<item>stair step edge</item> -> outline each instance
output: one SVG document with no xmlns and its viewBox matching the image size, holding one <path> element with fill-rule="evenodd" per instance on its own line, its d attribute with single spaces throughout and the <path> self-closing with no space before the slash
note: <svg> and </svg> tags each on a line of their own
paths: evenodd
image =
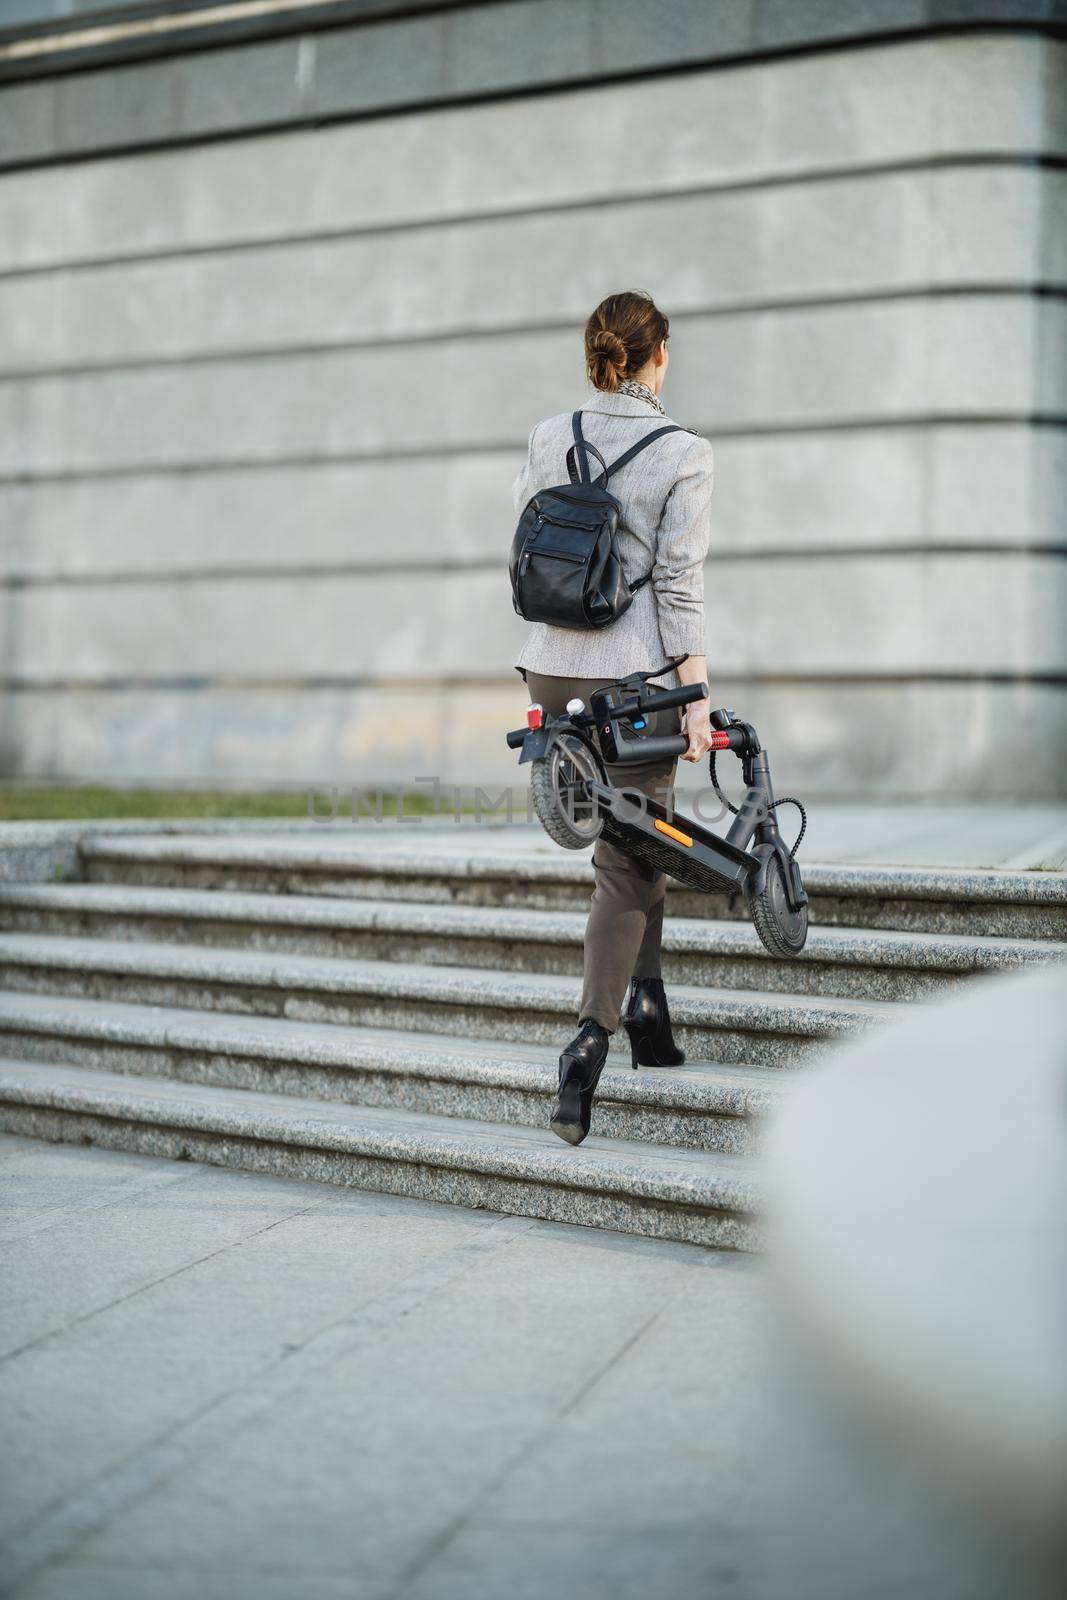
<svg viewBox="0 0 1067 1600">
<path fill-rule="evenodd" d="M 278 842 L 272 841 L 176 837 L 87 835 L 79 845 L 85 860 L 138 860 L 177 865 L 255 865 L 282 870 L 323 870 L 360 876 L 490 878 L 505 877 L 516 882 L 584 882 L 592 878 L 589 856 L 571 857 L 561 853 L 534 854 L 523 850 L 508 854 L 395 851 L 346 842 L 344 849 L 315 840 Z M 866 863 L 829 863 L 810 860 L 803 863 L 805 883 L 815 893 L 862 897 L 969 899 L 1067 907 L 1067 872 L 1032 872 L 1013 869 L 932 867 Z"/>
<path fill-rule="evenodd" d="M 97 1116 L 114 1121 L 140 1121 L 182 1130 L 308 1147 L 337 1153 L 452 1168 L 458 1166 L 485 1175 L 590 1189 L 704 1209 L 750 1212 L 761 1208 L 763 1193 L 752 1158 L 697 1151 L 669 1152 L 658 1146 L 642 1146 L 590 1139 L 580 1149 L 554 1149 L 543 1131 L 440 1117 L 427 1113 L 356 1108 L 334 1102 L 300 1103 L 297 1115 L 291 1099 L 258 1092 L 221 1089 L 66 1068 L 0 1058 L 0 1104 Z"/>
<path fill-rule="evenodd" d="M 257 988 L 308 988 L 336 995 L 361 994 L 383 999 L 420 1000 L 460 1006 L 523 1007 L 535 1010 L 574 1010 L 580 989 L 579 979 L 528 973 L 492 974 L 485 969 L 292 955 L 214 947 L 0 932 L 0 963 L 79 971 L 93 970 L 135 978 L 242 984 Z M 752 991 L 733 991 L 679 984 L 672 988 L 672 1014 L 678 1022 L 699 1025 L 719 1019 L 747 1020 L 764 1031 L 785 1031 L 818 1035 L 828 1031 L 848 1032 L 904 1014 L 899 1002 Z"/>
<path fill-rule="evenodd" d="M 102 915 L 247 923 L 284 930 L 311 930 L 411 935 L 423 938 L 524 940 L 531 943 L 580 945 L 584 937 L 585 913 L 424 904 L 418 902 L 159 887 L 81 883 L 0 885 L 0 906 Z M 920 967 L 925 970 L 971 971 L 981 968 L 1067 960 L 1067 942 L 978 935 L 815 926 L 797 962 Z M 668 917 L 664 925 L 664 949 L 673 954 L 728 956 L 772 960 L 747 922 Z"/>
<path fill-rule="evenodd" d="M 449 1036 L 296 1021 L 104 1001 L 85 1001 L 8 991 L 0 994 L 0 1031 L 82 1040 L 95 1043 L 232 1054 L 243 1058 L 425 1078 L 506 1089 L 543 1092 L 555 1082 L 558 1052 L 550 1047 L 527 1047 L 524 1060 L 511 1044 L 491 1040 L 460 1041 Z M 625 1103 L 732 1116 L 762 1117 L 781 1100 L 781 1070 L 694 1061 L 681 1068 L 632 1070 L 608 1064 L 601 1082 L 601 1093 Z"/>
</svg>

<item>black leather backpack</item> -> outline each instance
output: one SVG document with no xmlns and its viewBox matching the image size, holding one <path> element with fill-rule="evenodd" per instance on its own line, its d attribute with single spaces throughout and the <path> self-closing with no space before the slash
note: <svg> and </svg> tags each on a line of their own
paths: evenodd
<svg viewBox="0 0 1067 1600">
<path fill-rule="evenodd" d="M 608 466 L 599 451 L 583 437 L 580 410 L 572 414 L 574 441 L 566 456 L 569 483 L 542 490 L 530 499 L 521 515 L 511 548 L 510 571 L 514 609 L 523 619 L 574 629 L 602 629 L 624 614 L 636 593 L 651 577 L 651 570 L 632 584 L 626 579 L 618 549 L 617 534 L 622 504 L 605 488 L 610 477 L 652 442 L 671 431 L 681 431 L 675 423 L 654 429 Z M 592 482 L 587 455 L 595 456 L 604 474 Z"/>
</svg>

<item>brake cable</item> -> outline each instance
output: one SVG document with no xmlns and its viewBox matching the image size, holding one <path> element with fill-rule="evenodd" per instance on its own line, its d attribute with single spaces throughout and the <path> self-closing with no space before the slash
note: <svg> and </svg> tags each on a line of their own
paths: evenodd
<svg viewBox="0 0 1067 1600">
<path fill-rule="evenodd" d="M 770 803 L 767 809 L 772 810 L 787 804 L 796 807 L 800 813 L 801 820 L 800 831 L 789 852 L 790 859 L 794 859 L 805 834 L 807 823 L 806 811 L 802 803 L 794 797 L 784 797 Z M 709 754 L 709 773 L 712 786 L 717 796 L 732 815 L 739 815 L 740 809 L 731 802 L 719 784 L 716 771 L 716 753 L 713 749 Z"/>
</svg>

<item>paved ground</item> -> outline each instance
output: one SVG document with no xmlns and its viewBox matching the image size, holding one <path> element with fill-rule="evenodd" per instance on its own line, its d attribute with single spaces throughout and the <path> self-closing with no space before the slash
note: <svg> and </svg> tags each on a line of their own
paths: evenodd
<svg viewBox="0 0 1067 1600">
<path fill-rule="evenodd" d="M 764 1281 L 752 1260 L 580 1229 L 76 1147 L 2 1139 L 0 1173 L 6 1193 L 0 1391 L 4 1436 L 0 1579 L 25 1600 L 152 1600 L 156 1597 L 388 1597 L 541 1600 L 546 1594 L 694 1596 L 736 1570 L 745 1527 L 746 1433 L 759 1402 L 753 1327 Z"/>
<path fill-rule="evenodd" d="M 594 1600 L 1051 1600 L 1056 1584 L 1027 1568 L 1027 1553 L 932 1509 L 929 1481 L 879 1460 L 868 1441 L 843 1445 L 830 1404 L 806 1369 L 789 1377 L 766 1334 L 775 1276 L 767 1262 L 588 1230 L 91 1149 L 47 1145 L 0 1138 L 0 1268 L 5 1288 L 0 1316 L 0 1593 L 29 1600 Z"/>
</svg>

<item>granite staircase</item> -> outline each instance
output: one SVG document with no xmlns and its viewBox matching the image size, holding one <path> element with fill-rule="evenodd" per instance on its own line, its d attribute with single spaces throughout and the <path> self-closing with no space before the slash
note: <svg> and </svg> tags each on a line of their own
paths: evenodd
<svg viewBox="0 0 1067 1600">
<path fill-rule="evenodd" d="M 752 1250 L 760 1245 L 760 1129 L 791 1077 L 832 1047 L 984 974 L 1067 958 L 1067 874 L 807 865 L 812 929 L 804 956 L 790 963 L 768 957 L 737 904 L 672 888 L 663 948 L 676 1034 L 688 1055 L 682 1069 L 632 1071 L 622 1034 L 601 1080 L 592 1136 L 578 1151 L 557 1143 L 544 1126 L 560 1045 L 573 1032 L 590 861 L 550 850 L 510 852 L 455 829 L 413 851 L 396 830 L 387 840 L 314 835 L 90 834 L 82 842 L 77 880 L 0 885 L 0 1126 L 21 1133 L 198 1160 L 710 1245 Z"/>
</svg>

